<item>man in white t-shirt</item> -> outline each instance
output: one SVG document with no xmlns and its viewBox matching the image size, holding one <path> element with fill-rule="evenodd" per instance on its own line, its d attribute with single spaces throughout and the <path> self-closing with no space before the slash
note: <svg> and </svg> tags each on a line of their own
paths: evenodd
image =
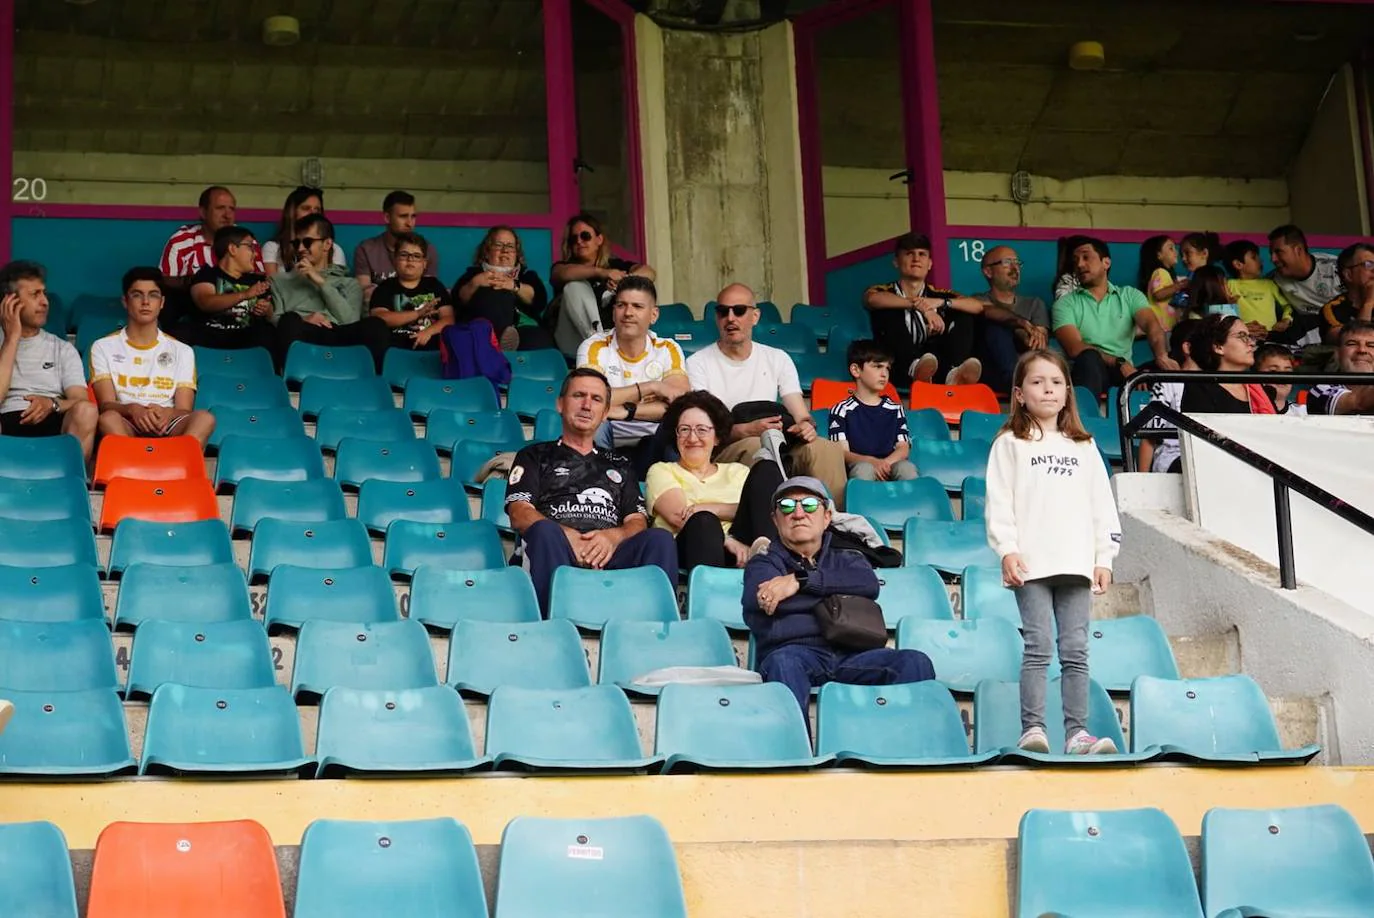
<svg viewBox="0 0 1374 918">
<path fill-rule="evenodd" d="M 662 459 L 663 443 L 656 439 L 660 420 L 671 401 L 690 390 L 683 353 L 676 341 L 660 338 L 649 329 L 658 316 L 655 284 L 647 277 L 628 275 L 616 289 L 613 307 L 614 331 L 594 334 L 583 341 L 577 352 L 576 366 L 594 368 L 606 376 L 612 388 L 609 419 L 599 435 L 610 446 L 630 458 L 642 480 L 651 464 Z"/>
<path fill-rule="evenodd" d="M 150 437 L 190 435 L 204 445 L 216 425 L 213 416 L 206 410 L 193 410 L 196 388 L 195 359 L 192 348 L 159 331 L 158 318 L 164 304 L 161 273 L 157 268 L 137 267 L 126 272 L 123 281 L 123 301 L 129 318 L 125 328 L 95 342 L 90 352 L 90 376 L 100 411 L 99 428 L 102 434 Z"/>
<path fill-rule="evenodd" d="M 794 423 L 784 431 L 781 417 L 765 416 L 753 421 L 736 421 L 731 429 L 730 440 L 718 455 L 719 461 L 753 464 L 760 449 L 764 432 L 772 429 L 790 435 L 791 474 L 817 477 L 826 485 L 841 510 L 847 477 L 843 444 L 819 436 L 803 395 L 798 374 L 791 357 L 780 349 L 754 342 L 751 335 L 760 318 L 754 291 L 742 284 L 731 284 L 718 294 L 715 314 L 719 340 L 686 360 L 691 389 L 709 391 L 732 409 L 749 402 L 779 402 Z"/>
</svg>

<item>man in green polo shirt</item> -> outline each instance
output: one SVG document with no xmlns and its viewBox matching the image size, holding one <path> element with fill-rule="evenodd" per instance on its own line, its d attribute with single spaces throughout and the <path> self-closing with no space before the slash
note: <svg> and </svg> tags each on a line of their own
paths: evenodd
<svg viewBox="0 0 1374 918">
<path fill-rule="evenodd" d="M 1130 359 L 1137 328 L 1146 336 L 1154 353 L 1156 366 L 1162 370 L 1178 370 L 1178 364 L 1169 357 L 1166 336 L 1145 295 L 1133 287 L 1113 285 L 1108 279 L 1111 262 L 1108 246 L 1098 239 L 1088 239 L 1073 250 L 1074 268 L 1080 287 L 1055 301 L 1052 308 L 1052 326 L 1055 337 L 1072 362 L 1073 385 L 1082 386 L 1100 396 L 1112 386 L 1118 386 L 1136 370 Z"/>
</svg>

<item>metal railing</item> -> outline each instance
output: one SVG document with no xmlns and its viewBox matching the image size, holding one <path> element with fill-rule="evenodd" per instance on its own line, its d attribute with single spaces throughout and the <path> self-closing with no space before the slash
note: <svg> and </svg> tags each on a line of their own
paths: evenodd
<svg viewBox="0 0 1374 918">
<path fill-rule="evenodd" d="M 1179 383 L 1213 382 L 1218 383 L 1256 383 L 1374 385 L 1374 377 L 1361 374 L 1228 372 L 1181 372 L 1143 371 L 1124 382 L 1120 393 L 1119 414 L 1123 461 L 1126 471 L 1136 472 L 1136 460 L 1131 441 L 1136 438 L 1165 438 L 1185 432 L 1208 443 L 1270 478 L 1273 485 L 1281 588 L 1296 589 L 1296 579 L 1292 530 L 1290 492 L 1296 492 L 1341 519 L 1369 534 L 1374 534 L 1374 518 L 1300 475 L 1193 418 L 1158 402 L 1149 402 L 1133 417 L 1129 415 L 1130 396 L 1136 391 L 1156 382 Z M 1145 429 L 1156 418 L 1170 424 L 1173 429 Z"/>
</svg>

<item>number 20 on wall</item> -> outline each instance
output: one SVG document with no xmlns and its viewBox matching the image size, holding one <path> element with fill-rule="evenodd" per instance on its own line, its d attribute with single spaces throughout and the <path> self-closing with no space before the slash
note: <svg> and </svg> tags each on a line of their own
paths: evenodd
<svg viewBox="0 0 1374 918">
<path fill-rule="evenodd" d="M 46 199 L 47 189 L 46 181 L 40 177 L 29 178 L 25 177 L 15 177 L 12 182 L 12 201 L 18 202 L 37 201 L 42 201 Z"/>
<path fill-rule="evenodd" d="M 965 240 L 958 243 L 964 262 L 972 261 L 981 262 L 985 254 L 986 248 L 984 241 L 976 239 L 974 240 Z"/>
</svg>

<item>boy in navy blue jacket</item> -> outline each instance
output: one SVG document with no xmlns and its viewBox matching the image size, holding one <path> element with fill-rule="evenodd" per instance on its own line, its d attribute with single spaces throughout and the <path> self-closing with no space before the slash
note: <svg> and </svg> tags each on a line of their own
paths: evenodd
<svg viewBox="0 0 1374 918">
<path fill-rule="evenodd" d="M 773 493 L 773 513 L 779 536 L 767 550 L 749 559 L 744 573 L 743 615 L 756 640 L 756 668 L 765 681 L 781 681 L 793 692 L 806 718 L 811 688 L 832 681 L 854 684 L 876 685 L 915 682 L 936 678 L 930 659 L 921 651 L 881 648 L 852 653 L 827 643 L 813 609 L 828 595 L 847 594 L 876 599 L 879 589 L 878 578 L 868 561 L 856 551 L 832 548 L 828 531 L 833 504 L 825 485 L 813 477 L 800 476 L 787 479 Z"/>
</svg>

